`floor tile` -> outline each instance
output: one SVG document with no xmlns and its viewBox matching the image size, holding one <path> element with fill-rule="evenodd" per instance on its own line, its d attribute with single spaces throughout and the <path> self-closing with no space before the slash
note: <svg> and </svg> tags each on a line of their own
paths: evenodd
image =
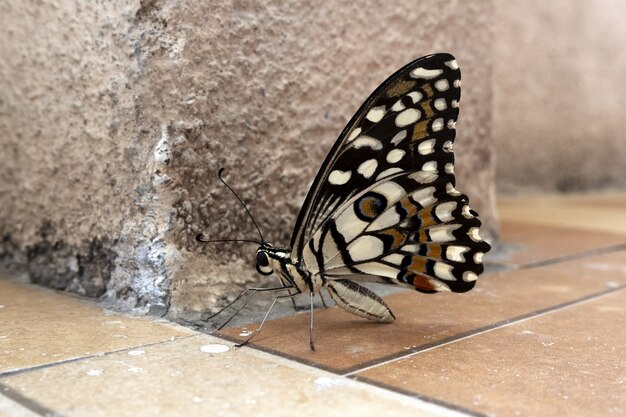
<svg viewBox="0 0 626 417">
<path fill-rule="evenodd" d="M 592 300 L 506 327 L 501 328 L 359 373 L 356 377 L 405 392 L 437 399 L 490 415 L 514 416 L 626 416 L 626 365 L 624 358 L 626 343 L 624 328 L 626 321 L 626 290 L 620 290 Z"/>
<path fill-rule="evenodd" d="M 308 312 L 267 322 L 262 332 L 252 343 L 256 347 L 340 373 L 348 373 L 369 365 L 417 351 L 522 317 L 626 285 L 626 274 L 618 274 L 611 270 L 586 270 L 582 272 L 571 271 L 578 264 L 571 263 L 569 269 L 566 265 L 561 269 L 530 269 L 504 272 L 486 275 L 479 280 L 475 289 L 465 294 L 442 293 L 427 295 L 406 291 L 385 298 L 398 319 L 392 323 L 371 323 L 335 308 L 315 311 L 315 336 L 316 352 L 309 352 L 308 341 Z M 223 334 L 235 340 L 242 340 L 256 325 L 223 330 Z M 607 262 L 605 258 L 589 257 L 588 262 L 601 264 Z M 615 256 L 626 258 L 626 250 Z"/>
<path fill-rule="evenodd" d="M 529 195 L 514 197 L 499 198 L 498 207 L 501 218 L 505 221 L 511 221 L 556 227 L 564 227 L 572 229 L 626 234 L 626 193 L 596 193 L 598 194 L 548 195 Z"/>
<path fill-rule="evenodd" d="M 191 330 L 164 322 L 160 323 L 152 319 L 131 317 L 107 312 L 92 302 L 28 285 L 19 284 L 0 279 L 0 374 L 30 367 L 43 365 L 60 361 L 152 343 L 193 334 Z"/>
<path fill-rule="evenodd" d="M 0 383 L 23 396 L 34 399 L 42 406 L 68 417 L 81 416 L 97 417 L 102 416 L 131 417 L 176 415 L 187 416 L 309 416 L 332 415 L 380 416 L 382 412 L 392 415 L 451 416 L 449 412 L 430 404 L 352 380 L 249 349 L 229 349 L 223 340 L 204 335 L 199 335 L 136 350 L 115 353 L 0 378 Z"/>
<path fill-rule="evenodd" d="M 18 403 L 5 396 L 0 393 L 0 417 L 36 417 L 40 415 L 32 411 Z"/>
<path fill-rule="evenodd" d="M 626 234 L 620 234 L 591 231 L 584 231 L 562 227 L 553 227 L 528 223 L 518 223 L 506 220 L 501 224 L 501 245 L 502 249 L 485 257 L 486 265 L 495 264 L 505 265 L 516 268 L 538 265 L 547 261 L 562 260 L 561 258 L 573 258 L 585 256 L 592 252 L 615 248 L 626 248 Z"/>
</svg>

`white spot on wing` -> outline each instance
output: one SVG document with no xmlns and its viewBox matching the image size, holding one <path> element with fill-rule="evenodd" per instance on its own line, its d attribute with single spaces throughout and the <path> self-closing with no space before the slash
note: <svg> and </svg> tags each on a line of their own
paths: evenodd
<svg viewBox="0 0 626 417">
<path fill-rule="evenodd" d="M 444 121 L 443 118 L 438 118 L 434 120 L 431 126 L 432 130 L 435 132 L 442 130 L 444 125 Z"/>
<path fill-rule="evenodd" d="M 355 139 L 361 132 L 361 128 L 356 128 L 358 129 L 354 129 L 350 134 L 347 139 L 347 142 L 349 142 Z"/>
<path fill-rule="evenodd" d="M 457 100 L 452 100 L 451 103 L 451 107 L 456 108 L 460 107 L 459 106 L 459 104 Z"/>
<path fill-rule="evenodd" d="M 383 241 L 373 236 L 366 235 L 358 238 L 348 247 L 349 253 L 353 261 L 362 261 L 374 258 L 382 254 L 384 249 Z"/>
<path fill-rule="evenodd" d="M 450 129 L 455 129 L 456 127 L 456 121 L 452 119 L 449 119 L 447 123 L 447 128 Z"/>
<path fill-rule="evenodd" d="M 457 203 L 453 201 L 449 201 L 451 202 L 446 202 L 438 205 L 435 209 L 435 213 L 438 218 L 443 222 L 449 221 L 453 219 L 452 212 L 456 207 Z"/>
<path fill-rule="evenodd" d="M 441 262 L 436 262 L 433 269 L 436 276 L 441 279 L 454 281 L 456 279 L 455 278 L 452 273 L 452 266 Z"/>
<path fill-rule="evenodd" d="M 386 160 L 390 163 L 396 163 L 400 161 L 404 156 L 406 153 L 404 150 L 400 149 L 393 149 L 387 154 Z"/>
<path fill-rule="evenodd" d="M 330 183 L 334 185 L 342 185 L 348 182 L 351 176 L 351 172 L 347 171 L 333 170 L 329 175 L 328 179 L 329 183 Z"/>
<path fill-rule="evenodd" d="M 358 139 L 354 140 L 353 144 L 352 146 L 357 149 L 364 147 L 368 147 L 374 150 L 378 150 L 382 149 L 382 143 L 377 139 L 367 136 L 360 136 Z"/>
<path fill-rule="evenodd" d="M 366 274 L 377 276 L 389 277 L 391 278 L 396 276 L 400 272 L 397 268 L 376 262 L 369 262 L 355 266 L 358 270 Z"/>
<path fill-rule="evenodd" d="M 367 230 L 374 231 L 379 230 L 393 226 L 400 222 L 400 216 L 396 211 L 392 209 L 393 210 L 388 210 L 384 211 L 381 215 L 368 226 Z"/>
<path fill-rule="evenodd" d="M 417 109 L 410 108 L 403 111 L 397 115 L 395 119 L 395 123 L 397 127 L 402 127 L 406 126 L 415 122 L 420 118 L 421 114 Z"/>
<path fill-rule="evenodd" d="M 427 187 L 422 189 L 418 190 L 412 194 L 412 198 L 419 204 L 423 207 L 428 207 L 435 203 L 438 200 L 434 197 L 435 187 Z"/>
<path fill-rule="evenodd" d="M 395 135 L 391 141 L 392 144 L 397 145 L 404 139 L 407 137 L 407 131 L 403 130 L 402 130 Z"/>
<path fill-rule="evenodd" d="M 472 282 L 477 280 L 478 276 L 477 274 L 471 271 L 466 271 L 463 275 L 463 280 L 466 282 Z"/>
<path fill-rule="evenodd" d="M 350 241 L 365 229 L 369 223 L 367 223 L 359 219 L 354 212 L 352 206 L 350 206 L 340 214 L 335 221 L 336 226 L 339 233 L 343 236 L 346 241 Z"/>
<path fill-rule="evenodd" d="M 453 85 L 454 87 L 459 88 L 461 85 L 461 81 L 460 79 L 456 79 L 455 81 L 454 79 Z"/>
<path fill-rule="evenodd" d="M 397 167 L 391 167 L 393 168 L 389 168 L 381 172 L 376 178 L 378 180 L 379 180 L 397 173 L 405 171 L 401 168 Z"/>
<path fill-rule="evenodd" d="M 404 258 L 404 256 L 396 253 L 387 256 L 383 258 L 383 260 L 396 265 L 400 265 L 402 262 Z"/>
<path fill-rule="evenodd" d="M 366 116 L 367 119 L 375 123 L 379 122 L 384 116 L 385 112 L 385 106 L 379 106 L 374 108 L 370 109 Z"/>
<path fill-rule="evenodd" d="M 372 191 L 383 195 L 388 201 L 388 205 L 400 200 L 405 193 L 404 188 L 392 181 L 388 181 L 372 189 Z"/>
<path fill-rule="evenodd" d="M 437 172 L 437 162 L 435 161 L 431 161 L 424 163 L 422 167 L 422 171 L 435 172 Z"/>
<path fill-rule="evenodd" d="M 423 95 L 419 92 L 418 91 L 414 91 L 407 94 L 407 96 L 411 98 L 411 99 L 414 104 L 418 102 L 422 99 Z"/>
<path fill-rule="evenodd" d="M 454 172 L 454 165 L 451 163 L 446 163 L 445 168 L 445 172 L 449 174 L 453 174 Z"/>
<path fill-rule="evenodd" d="M 449 184 L 446 184 L 446 191 L 449 195 L 453 196 L 457 196 L 461 194 L 458 190 L 457 191 L 451 183 L 447 183 Z"/>
<path fill-rule="evenodd" d="M 447 61 L 445 64 L 450 68 L 454 70 L 458 69 L 459 67 L 457 61 L 453 59 L 454 60 Z"/>
<path fill-rule="evenodd" d="M 449 86 L 447 79 L 441 79 L 435 82 L 435 88 L 439 91 L 444 91 L 448 90 Z"/>
<path fill-rule="evenodd" d="M 456 239 L 453 235 L 453 232 L 461 226 L 457 224 L 453 224 L 451 225 L 446 225 L 436 226 L 430 229 L 429 229 L 428 233 L 430 237 L 431 241 L 436 242 L 441 242 L 440 243 L 452 241 Z"/>
<path fill-rule="evenodd" d="M 375 172 L 378 165 L 378 163 L 376 159 L 370 159 L 366 161 L 362 163 L 361 163 L 357 169 L 357 172 L 366 178 L 370 178 Z"/>
<path fill-rule="evenodd" d="M 431 69 L 431 70 L 420 67 L 419 67 L 411 71 L 410 75 L 412 78 L 431 79 L 436 77 L 442 74 L 444 70 L 438 69 Z"/>
<path fill-rule="evenodd" d="M 476 252 L 474 256 L 474 262 L 478 264 L 481 264 L 482 262 L 484 253 L 480 252 Z"/>
<path fill-rule="evenodd" d="M 434 106 L 437 110 L 442 111 L 446 109 L 448 107 L 444 98 L 439 98 L 434 101 Z"/>
<path fill-rule="evenodd" d="M 429 139 L 423 141 L 419 143 L 418 148 L 418 152 L 422 155 L 426 155 L 430 154 L 434 152 L 434 147 L 436 140 L 434 139 Z"/>
<path fill-rule="evenodd" d="M 400 98 L 391 108 L 391 110 L 397 112 L 404 110 L 406 108 L 402 102 L 402 101 Z"/>
<path fill-rule="evenodd" d="M 469 230 L 468 235 L 472 240 L 478 242 L 482 240 L 479 234 L 479 229 L 476 227 L 474 227 Z"/>
<path fill-rule="evenodd" d="M 464 256 L 462 255 L 466 252 L 469 251 L 469 248 L 461 246 L 448 246 L 446 250 L 446 255 L 447 259 L 457 262 L 464 262 L 466 261 Z"/>
<path fill-rule="evenodd" d="M 430 183 L 434 181 L 438 178 L 438 176 L 436 172 L 428 171 L 419 171 L 409 175 L 409 179 L 410 178 L 416 181 L 421 184 L 425 184 Z"/>
<path fill-rule="evenodd" d="M 448 152 L 448 153 L 453 151 L 453 148 L 454 146 L 452 141 L 446 141 L 443 145 L 442 149 L 443 149 L 444 152 Z"/>
</svg>

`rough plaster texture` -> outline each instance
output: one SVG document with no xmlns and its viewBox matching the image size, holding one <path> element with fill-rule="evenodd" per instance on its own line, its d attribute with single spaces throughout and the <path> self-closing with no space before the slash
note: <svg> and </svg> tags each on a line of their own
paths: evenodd
<svg viewBox="0 0 626 417">
<path fill-rule="evenodd" d="M 468 193 L 485 221 L 487 234 L 496 235 L 493 183 L 494 158 L 490 147 L 491 1 L 485 1 L 372 2 L 233 1 L 118 1 L 90 3 L 55 1 L 33 3 L 14 0 L 0 4 L 0 123 L 3 151 L 0 155 L 0 232 L 3 238 L 0 257 L 12 271 L 24 271 L 35 282 L 120 302 L 136 310 L 192 319 L 219 304 L 247 284 L 260 279 L 253 270 L 253 247 L 238 244 L 198 245 L 193 238 L 201 230 L 213 237 L 257 237 L 239 204 L 216 179 L 217 168 L 225 166 L 228 180 L 248 203 L 269 242 L 287 244 L 297 213 L 319 165 L 341 129 L 368 94 L 393 71 L 415 57 L 438 51 L 455 53 L 463 71 L 463 90 L 456 149 L 459 188 Z"/>
<path fill-rule="evenodd" d="M 495 2 L 494 91 L 493 134 L 497 157 L 497 187 L 502 192 L 595 190 L 606 188 L 626 188 L 626 90 L 623 85 L 626 78 L 626 24 L 626 2 L 619 0 L 571 0 L 549 1 L 532 0 L 520 2 L 512 1 Z"/>
</svg>

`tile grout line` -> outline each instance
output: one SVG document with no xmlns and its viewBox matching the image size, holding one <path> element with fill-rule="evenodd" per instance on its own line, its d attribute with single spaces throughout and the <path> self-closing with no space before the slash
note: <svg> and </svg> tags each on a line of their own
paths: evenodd
<svg viewBox="0 0 626 417">
<path fill-rule="evenodd" d="M 3 378 L 12 376 L 53 367 L 81 361 L 94 358 L 103 357 L 113 354 L 136 349 L 148 347 L 171 342 L 171 338 L 159 341 L 125 348 L 83 356 L 70 358 L 59 361 L 23 368 L 14 369 L 9 371 L 0 372 L 0 383 Z M 200 336 L 197 334 L 192 334 L 178 337 L 174 340 L 180 340 Z"/>
<path fill-rule="evenodd" d="M 12 400 L 31 411 L 43 417 L 65 417 L 61 414 L 48 408 L 35 399 L 23 395 L 2 382 L 3 378 L 30 372 L 54 367 L 89 359 L 103 357 L 113 354 L 136 349 L 164 344 L 171 341 L 171 339 L 167 339 L 161 341 L 140 345 L 130 347 L 97 354 L 68 359 L 51 363 L 13 370 L 8 372 L 0 373 L 0 394 Z M 188 335 L 175 338 L 175 340 L 181 340 L 201 336 L 197 334 Z"/>
<path fill-rule="evenodd" d="M 440 406 L 450 410 L 474 417 L 492 417 L 492 416 L 454 404 L 443 401 L 436 398 L 430 397 L 414 392 L 400 388 L 364 377 L 358 376 L 348 376 L 347 378 L 384 389 L 397 392 L 408 397 L 414 398 Z"/>
<path fill-rule="evenodd" d="M 439 342 L 434 343 L 425 347 L 400 356 L 396 356 L 383 361 L 379 362 L 341 374 L 340 375 L 348 377 L 353 377 L 357 374 L 368 370 L 395 362 L 457 342 L 487 333 L 496 330 L 508 327 L 512 325 L 522 323 L 529 320 L 560 311 L 588 302 L 593 301 L 626 289 L 626 285 L 622 285 L 602 292 L 593 294 L 553 306 L 542 309 L 510 319 L 504 320 L 482 328 L 473 331 L 462 333 L 460 337 L 452 337 Z"/>
<path fill-rule="evenodd" d="M 588 257 L 600 255 L 614 252 L 618 252 L 626 249 L 626 243 L 622 243 L 600 248 L 592 249 L 592 250 L 575 253 L 554 258 L 517 265 L 519 270 L 528 269 L 533 269 L 574 260 L 583 259 Z"/>
<path fill-rule="evenodd" d="M 21 406 L 38 415 L 44 417 L 63 417 L 65 416 L 43 405 L 31 398 L 23 395 L 16 390 L 0 382 L 0 396 L 4 396 L 8 398 Z"/>
</svg>

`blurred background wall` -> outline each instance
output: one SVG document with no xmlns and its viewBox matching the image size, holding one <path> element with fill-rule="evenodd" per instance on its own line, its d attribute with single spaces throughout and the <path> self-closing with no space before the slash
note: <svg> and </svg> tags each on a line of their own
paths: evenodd
<svg viewBox="0 0 626 417">
<path fill-rule="evenodd" d="M 550 1 L 531 0 L 527 1 L 494 1 L 493 135 L 497 158 L 496 182 L 499 191 L 505 193 L 593 191 L 626 187 L 626 43 L 626 2 L 619 0 L 570 0 Z"/>
</svg>

